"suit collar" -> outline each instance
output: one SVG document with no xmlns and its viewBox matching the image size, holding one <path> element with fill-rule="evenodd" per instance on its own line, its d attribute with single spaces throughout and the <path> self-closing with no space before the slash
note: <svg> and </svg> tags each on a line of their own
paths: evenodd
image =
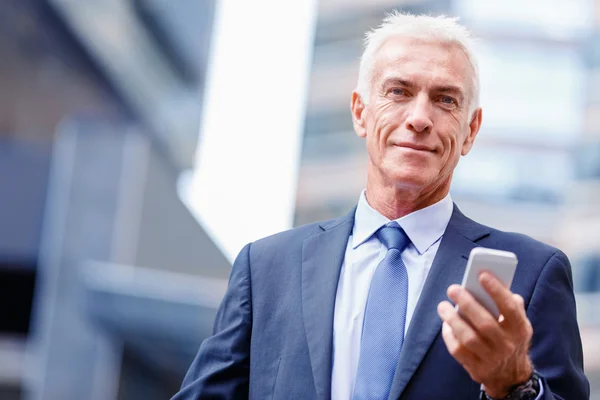
<svg viewBox="0 0 600 400">
<path fill-rule="evenodd" d="M 340 225 L 347 223 L 347 222 L 354 223 L 354 218 L 356 211 L 357 207 L 355 206 L 349 213 L 342 217 L 323 221 L 319 222 L 319 226 L 325 231 L 336 228 Z"/>
<path fill-rule="evenodd" d="M 477 246 L 476 242 L 490 233 L 490 229 L 471 220 L 462 214 L 458 208 L 454 205 L 453 213 L 442 240 L 414 312 L 413 317 L 407 332 L 402 352 L 396 370 L 390 393 L 389 399 L 395 399 L 399 398 L 441 329 L 441 321 L 437 313 L 437 305 L 446 298 L 447 287 L 455 283 L 460 283 L 465 270 L 469 252 Z"/>
<path fill-rule="evenodd" d="M 335 300 L 340 272 L 343 261 L 348 240 L 353 226 L 355 210 L 352 210 L 349 214 L 341 218 L 324 222 L 320 224 L 322 231 L 305 239 L 303 243 L 302 264 L 302 310 L 311 365 L 318 399 L 329 399 L 331 394 L 331 380 L 333 345 L 333 324 Z"/>
<path fill-rule="evenodd" d="M 448 225 L 448 228 L 467 239 L 474 242 L 479 240 L 491 233 L 491 229 L 484 225 L 477 223 L 464 215 L 454 203 L 452 216 Z"/>
</svg>

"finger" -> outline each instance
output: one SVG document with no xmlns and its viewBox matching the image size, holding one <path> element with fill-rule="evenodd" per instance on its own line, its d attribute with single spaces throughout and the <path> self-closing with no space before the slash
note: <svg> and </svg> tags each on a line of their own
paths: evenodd
<svg viewBox="0 0 600 400">
<path fill-rule="evenodd" d="M 466 319 L 484 341 L 486 341 L 490 347 L 494 347 L 494 344 L 499 343 L 504 337 L 504 333 L 499 323 L 488 310 L 483 307 L 468 291 L 457 285 L 451 285 L 448 290 L 448 295 L 451 300 L 459 306 L 459 315 Z"/>
<path fill-rule="evenodd" d="M 450 355 L 468 372 L 471 373 L 472 370 L 476 370 L 481 361 L 479 357 L 461 345 L 461 344 L 455 336 L 450 325 L 444 322 L 442 326 L 442 337 Z"/>
<path fill-rule="evenodd" d="M 515 298 L 510 290 L 492 274 L 486 271 L 480 274 L 479 280 L 481 285 L 492 298 L 496 304 L 500 312 L 504 316 L 507 323 L 522 323 L 525 318 L 525 315 L 523 303 L 519 303 Z"/>
<path fill-rule="evenodd" d="M 523 317 L 520 324 L 517 325 L 519 335 L 525 342 L 529 342 L 533 334 L 533 327 L 526 314 L 524 303 L 524 299 L 518 294 L 513 294 L 513 298 L 517 305 L 520 309 Z"/>
<path fill-rule="evenodd" d="M 491 346 L 483 340 L 477 332 L 466 320 L 461 317 L 452 305 L 448 302 L 441 302 L 438 306 L 438 313 L 442 319 L 452 330 L 454 337 L 458 340 L 459 344 L 470 352 L 474 353 L 484 358 L 488 358 L 492 352 Z"/>
</svg>

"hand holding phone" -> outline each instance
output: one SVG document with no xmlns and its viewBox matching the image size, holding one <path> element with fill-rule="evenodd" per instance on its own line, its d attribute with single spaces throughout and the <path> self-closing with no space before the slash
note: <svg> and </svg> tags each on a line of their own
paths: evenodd
<svg viewBox="0 0 600 400">
<path fill-rule="evenodd" d="M 494 301 L 489 295 L 481 286 L 479 282 L 479 277 L 482 271 L 486 271 L 491 273 L 505 285 L 509 288 L 512 282 L 518 261 L 516 255 L 511 252 L 480 247 L 472 249 L 461 286 L 468 290 L 474 298 L 496 318 L 500 315 L 499 311 Z M 460 312 L 457 305 L 458 312 Z"/>
</svg>

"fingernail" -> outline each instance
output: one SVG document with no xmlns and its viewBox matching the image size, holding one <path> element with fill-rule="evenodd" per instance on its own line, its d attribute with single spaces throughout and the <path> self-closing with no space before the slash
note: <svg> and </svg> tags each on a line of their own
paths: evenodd
<svg viewBox="0 0 600 400">
<path fill-rule="evenodd" d="M 489 284 L 491 283 L 491 279 L 490 274 L 486 272 L 482 272 L 480 276 L 480 282 L 483 284 Z"/>
<path fill-rule="evenodd" d="M 449 325 L 445 322 L 444 322 L 442 326 L 442 330 L 444 333 L 448 333 L 451 329 Z"/>
<path fill-rule="evenodd" d="M 461 292 L 462 288 L 461 287 L 457 285 L 454 285 L 450 287 L 450 291 L 452 295 L 458 296 Z"/>
</svg>

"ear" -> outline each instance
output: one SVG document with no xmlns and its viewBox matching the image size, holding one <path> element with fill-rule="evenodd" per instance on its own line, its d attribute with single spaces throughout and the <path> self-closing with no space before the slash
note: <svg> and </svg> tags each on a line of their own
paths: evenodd
<svg viewBox="0 0 600 400">
<path fill-rule="evenodd" d="M 362 138 L 366 138 L 365 112 L 365 105 L 360 94 L 353 90 L 351 102 L 351 109 L 354 129 L 357 135 Z"/>
<path fill-rule="evenodd" d="M 478 107 L 473 114 L 471 121 L 469 125 L 469 133 L 465 139 L 462 146 L 461 155 L 464 156 L 468 154 L 472 147 L 476 137 L 480 129 L 482 121 L 482 109 Z"/>
</svg>

